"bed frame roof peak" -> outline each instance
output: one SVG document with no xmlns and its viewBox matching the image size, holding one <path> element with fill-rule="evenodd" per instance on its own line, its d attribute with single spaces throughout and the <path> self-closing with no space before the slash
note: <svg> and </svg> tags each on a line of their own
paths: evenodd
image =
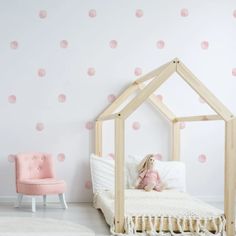
<svg viewBox="0 0 236 236">
<path fill-rule="evenodd" d="M 152 71 L 143 76 L 136 80 L 111 104 L 98 116 L 97 121 L 107 120 L 114 119 L 118 117 L 124 119 L 128 118 L 144 101 L 148 101 L 168 120 L 172 122 L 177 122 L 182 120 L 189 121 L 221 120 L 228 121 L 235 118 L 233 114 L 223 105 L 213 93 L 209 91 L 207 87 L 189 70 L 179 58 L 174 58 L 174 59 Z M 177 73 L 202 99 L 216 112 L 216 114 L 206 115 L 201 116 L 183 117 L 179 118 L 162 102 L 153 94 L 164 82 L 168 80 L 173 73 Z M 134 92 L 138 92 L 136 96 L 130 101 L 118 112 L 114 113 L 125 100 Z M 145 85 L 144 82 L 148 82 L 146 81 L 151 81 Z"/>
</svg>

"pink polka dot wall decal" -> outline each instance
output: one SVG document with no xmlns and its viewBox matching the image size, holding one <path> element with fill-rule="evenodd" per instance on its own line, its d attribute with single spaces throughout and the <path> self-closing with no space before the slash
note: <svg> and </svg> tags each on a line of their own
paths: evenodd
<svg viewBox="0 0 236 236">
<path fill-rule="evenodd" d="M 202 41 L 201 43 L 201 47 L 203 50 L 207 50 L 209 47 L 209 42 L 207 41 Z"/>
<path fill-rule="evenodd" d="M 186 127 L 186 123 L 185 122 L 181 122 L 179 123 L 180 129 L 184 129 Z"/>
<path fill-rule="evenodd" d="M 114 94 L 109 94 L 111 95 L 108 95 L 107 99 L 109 103 L 113 103 L 111 102 L 115 101 L 116 97 Z"/>
<path fill-rule="evenodd" d="M 235 76 L 236 76 L 236 68 L 233 68 L 232 71 L 232 75 Z"/>
<path fill-rule="evenodd" d="M 162 160 L 163 159 L 162 155 L 158 153 L 159 154 L 155 154 L 154 157 L 156 160 Z"/>
<path fill-rule="evenodd" d="M 17 49 L 19 47 L 19 43 L 16 41 L 12 41 L 10 44 L 11 49 Z"/>
<path fill-rule="evenodd" d="M 44 19 L 47 17 L 47 11 L 45 10 L 40 10 L 39 13 L 39 18 Z"/>
<path fill-rule="evenodd" d="M 68 41 L 66 40 L 62 40 L 60 43 L 60 47 L 65 49 L 66 48 L 68 47 Z"/>
<path fill-rule="evenodd" d="M 236 8 L 233 12 L 233 17 L 236 18 Z"/>
<path fill-rule="evenodd" d="M 39 77 L 44 77 L 46 74 L 46 70 L 42 68 L 39 68 L 37 73 Z"/>
<path fill-rule="evenodd" d="M 188 9 L 184 8 L 182 10 L 181 8 L 180 15 L 183 17 L 187 17 L 189 14 Z"/>
<path fill-rule="evenodd" d="M 57 156 L 57 160 L 61 162 L 64 162 L 65 160 L 65 154 L 63 153 L 59 153 Z"/>
<path fill-rule="evenodd" d="M 8 98 L 8 102 L 12 104 L 16 103 L 16 96 L 14 95 L 10 95 Z"/>
<path fill-rule="evenodd" d="M 160 41 L 157 41 L 156 45 L 158 49 L 163 49 L 165 46 L 165 42 L 162 40 L 158 40 Z"/>
<path fill-rule="evenodd" d="M 141 126 L 139 122 L 135 121 L 136 122 L 133 122 L 132 126 L 133 130 L 139 130 Z"/>
<path fill-rule="evenodd" d="M 207 160 L 207 158 L 205 154 L 200 154 L 198 157 L 198 161 L 201 163 L 205 163 Z"/>
<path fill-rule="evenodd" d="M 115 40 L 111 40 L 109 44 L 112 49 L 113 49 L 117 48 L 118 44 L 119 43 Z"/>
<path fill-rule="evenodd" d="M 97 16 L 97 13 L 95 9 L 91 9 L 88 14 L 89 16 L 89 17 L 93 18 Z"/>
<path fill-rule="evenodd" d="M 39 131 L 43 131 L 44 129 L 45 128 L 43 123 L 39 122 L 36 124 L 36 130 Z"/>
<path fill-rule="evenodd" d="M 114 153 L 109 153 L 108 156 L 109 157 L 114 160 L 115 158 L 115 157 Z"/>
<path fill-rule="evenodd" d="M 87 123 L 86 121 L 85 128 L 88 130 L 92 130 L 94 127 L 94 122 L 90 121 L 88 121 Z"/>
<path fill-rule="evenodd" d="M 94 76 L 96 72 L 95 68 L 91 67 L 89 69 L 88 67 L 87 74 L 90 76 Z"/>
<path fill-rule="evenodd" d="M 163 100 L 163 96 L 161 94 L 157 94 L 159 95 L 156 95 L 156 97 L 161 103 Z"/>
<path fill-rule="evenodd" d="M 58 102 L 61 103 L 62 103 L 66 102 L 66 95 L 64 94 L 59 94 L 58 97 Z"/>
<path fill-rule="evenodd" d="M 15 161 L 16 156 L 14 154 L 10 154 L 9 156 L 8 154 L 8 162 L 12 163 L 16 162 Z"/>
<path fill-rule="evenodd" d="M 87 189 L 91 189 L 92 187 L 92 182 L 90 180 L 86 180 L 88 181 L 85 181 L 84 187 Z"/>
<path fill-rule="evenodd" d="M 144 14 L 142 9 L 137 9 L 135 13 L 135 15 L 138 19 L 139 18 L 143 17 L 143 13 Z"/>
<path fill-rule="evenodd" d="M 136 67 L 134 71 L 134 73 L 137 77 L 138 76 L 142 75 L 142 69 L 140 67 Z"/>
</svg>

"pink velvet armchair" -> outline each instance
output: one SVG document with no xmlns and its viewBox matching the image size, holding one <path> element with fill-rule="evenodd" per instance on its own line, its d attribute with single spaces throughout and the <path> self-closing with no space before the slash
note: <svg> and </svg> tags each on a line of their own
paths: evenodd
<svg viewBox="0 0 236 236">
<path fill-rule="evenodd" d="M 42 153 L 23 153 L 16 155 L 15 163 L 16 171 L 16 191 L 18 194 L 18 198 L 17 202 L 16 207 L 20 206 L 22 201 L 23 195 L 27 195 L 32 196 L 32 212 L 36 212 L 36 205 L 35 196 L 39 196 L 39 195 L 43 196 L 43 202 L 46 207 L 46 196 L 49 195 L 55 194 L 59 195 L 59 199 L 63 208 L 66 209 L 67 205 L 65 199 L 66 184 L 64 180 L 60 180 L 56 179 L 53 162 L 53 158 L 50 154 Z"/>
</svg>

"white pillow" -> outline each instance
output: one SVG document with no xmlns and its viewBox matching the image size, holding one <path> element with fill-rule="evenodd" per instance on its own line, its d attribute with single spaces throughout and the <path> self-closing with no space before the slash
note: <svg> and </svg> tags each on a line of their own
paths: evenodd
<svg viewBox="0 0 236 236">
<path fill-rule="evenodd" d="M 185 165 L 183 162 L 177 161 L 162 161 L 156 160 L 155 162 L 154 169 L 158 171 L 161 179 L 166 184 L 166 188 L 171 189 L 173 189 L 185 192 L 186 190 L 186 182 L 185 169 Z M 137 168 L 143 157 L 139 156 L 129 155 L 126 161 L 126 162 L 127 184 L 128 188 L 133 188 L 136 181 L 138 177 L 138 172 Z"/>
<path fill-rule="evenodd" d="M 90 159 L 90 163 L 91 175 L 92 181 L 93 193 L 95 193 L 102 190 L 114 190 L 114 172 L 115 174 L 114 165 L 114 161 L 112 158 L 108 157 L 101 157 L 94 155 L 96 154 L 91 154 Z"/>
<path fill-rule="evenodd" d="M 186 176 L 185 163 L 184 163 L 180 161 L 162 161 L 156 160 L 154 165 L 154 169 L 157 170 L 163 182 L 167 185 L 166 188 L 169 189 L 173 189 L 178 190 L 184 192 L 186 191 Z"/>
</svg>

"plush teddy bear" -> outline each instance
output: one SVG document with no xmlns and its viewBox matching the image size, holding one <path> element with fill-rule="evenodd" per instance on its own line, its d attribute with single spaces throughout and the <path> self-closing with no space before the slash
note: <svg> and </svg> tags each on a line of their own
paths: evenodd
<svg viewBox="0 0 236 236">
<path fill-rule="evenodd" d="M 154 171 L 154 166 L 155 158 L 153 154 L 148 154 L 142 161 L 138 167 L 138 178 L 136 182 L 135 187 L 139 189 L 143 189 L 147 191 L 155 190 L 157 191 L 161 191 L 164 189 L 164 185 L 161 180 L 159 174 L 155 169 Z"/>
</svg>

